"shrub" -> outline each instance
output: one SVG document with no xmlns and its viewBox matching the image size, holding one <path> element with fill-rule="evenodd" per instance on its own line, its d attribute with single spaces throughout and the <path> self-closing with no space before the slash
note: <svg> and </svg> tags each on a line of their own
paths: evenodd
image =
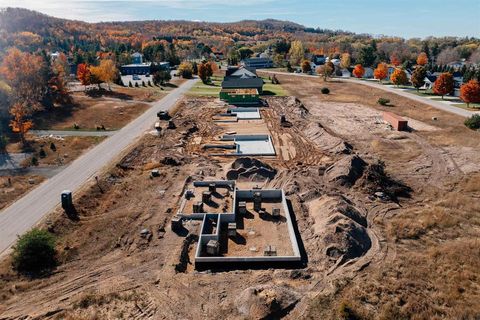
<svg viewBox="0 0 480 320">
<path fill-rule="evenodd" d="M 45 158 L 47 155 L 44 149 L 42 148 L 44 147 L 42 147 L 39 152 L 39 157 L 41 158 Z"/>
<path fill-rule="evenodd" d="M 34 229 L 19 237 L 16 245 L 14 246 L 12 256 L 14 269 L 21 273 L 30 274 L 40 274 L 50 270 L 57 265 L 55 245 L 55 238 L 52 234 L 44 230 Z"/>
<path fill-rule="evenodd" d="M 34 155 L 31 159 L 31 163 L 33 166 L 37 166 L 38 164 L 38 160 Z"/>
<path fill-rule="evenodd" d="M 329 94 L 330 92 L 330 91 L 327 87 L 323 87 L 322 89 L 321 87 L 321 93 L 324 94 Z"/>
<path fill-rule="evenodd" d="M 146 87 L 145 81 L 142 80 L 142 86 L 145 87 Z"/>
<path fill-rule="evenodd" d="M 377 102 L 379 104 L 383 106 L 385 106 L 389 104 L 390 103 L 390 99 L 384 98 L 379 98 Z"/>
<path fill-rule="evenodd" d="M 480 129 L 480 116 L 479 114 L 475 114 L 468 118 L 466 119 L 464 123 L 467 127 L 473 130 L 477 130 Z"/>
<path fill-rule="evenodd" d="M 77 130 L 81 128 L 80 127 L 77 123 L 74 123 L 73 128 Z"/>
<path fill-rule="evenodd" d="M 129 81 L 129 87 L 133 87 L 132 83 L 133 82 Z"/>
<path fill-rule="evenodd" d="M 138 82 L 135 82 L 135 87 L 138 88 L 139 87 Z"/>
</svg>

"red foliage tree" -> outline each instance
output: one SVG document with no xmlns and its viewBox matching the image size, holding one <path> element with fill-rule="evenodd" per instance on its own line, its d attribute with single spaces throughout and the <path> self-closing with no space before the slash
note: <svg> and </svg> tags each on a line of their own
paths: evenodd
<svg viewBox="0 0 480 320">
<path fill-rule="evenodd" d="M 426 53 L 425 52 L 421 52 L 418 56 L 416 61 L 418 65 L 424 66 L 425 65 L 428 63 L 428 57 Z"/>
<path fill-rule="evenodd" d="M 392 53 L 391 57 L 390 55 L 390 60 L 391 64 L 395 66 L 395 67 L 401 64 L 401 60 L 398 57 L 396 53 Z"/>
<path fill-rule="evenodd" d="M 358 78 L 364 77 L 362 76 L 365 74 L 365 70 L 361 64 L 357 64 L 354 69 L 353 72 L 354 76 Z"/>
<path fill-rule="evenodd" d="M 392 74 L 390 78 L 391 82 L 398 86 L 400 85 L 404 85 L 408 83 L 408 78 L 404 70 L 400 68 L 396 68 L 394 72 Z"/>
<path fill-rule="evenodd" d="M 436 80 L 434 84 L 433 89 L 434 93 L 442 96 L 442 100 L 444 96 L 446 94 L 452 93 L 454 89 L 454 84 L 453 75 L 449 73 L 442 73 Z"/>
<path fill-rule="evenodd" d="M 462 85 L 460 89 L 460 98 L 466 103 L 468 108 L 470 103 L 480 103 L 480 85 L 478 81 L 476 80 L 470 80 L 470 81 Z"/>
<path fill-rule="evenodd" d="M 83 64 L 79 64 L 77 68 L 77 77 L 81 83 L 81 84 L 85 86 L 85 90 L 86 88 L 86 86 L 91 84 L 91 75 L 89 66 L 87 64 L 81 63 Z"/>
</svg>

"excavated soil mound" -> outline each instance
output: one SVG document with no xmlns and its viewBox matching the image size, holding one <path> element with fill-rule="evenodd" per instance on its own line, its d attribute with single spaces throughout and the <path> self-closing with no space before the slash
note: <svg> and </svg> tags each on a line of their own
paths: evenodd
<svg viewBox="0 0 480 320">
<path fill-rule="evenodd" d="M 286 315 L 295 305 L 300 300 L 300 295 L 287 286 L 273 285 L 262 285 L 245 289 L 235 301 L 238 311 L 249 319 L 278 319 Z"/>
<path fill-rule="evenodd" d="M 325 170 L 325 175 L 326 181 L 344 186 L 350 186 L 354 185 L 357 179 L 361 177 L 364 171 L 367 164 L 363 159 L 356 155 L 350 155 L 341 159 Z"/>
<path fill-rule="evenodd" d="M 317 247 L 317 254 L 325 254 L 335 261 L 342 260 L 339 262 L 343 263 L 350 259 L 362 256 L 371 248 L 371 240 L 367 232 L 367 223 L 365 215 L 346 198 L 339 196 L 331 196 L 325 195 L 308 203 L 310 216 L 315 220 L 312 226 L 313 231 L 321 240 Z M 312 251 L 311 254 L 316 254 Z"/>
<path fill-rule="evenodd" d="M 278 171 L 267 164 L 266 164 L 256 159 L 246 157 L 236 159 L 231 166 L 232 169 L 227 172 L 227 179 L 232 180 L 238 180 L 263 181 L 269 179 L 273 179 Z"/>
</svg>

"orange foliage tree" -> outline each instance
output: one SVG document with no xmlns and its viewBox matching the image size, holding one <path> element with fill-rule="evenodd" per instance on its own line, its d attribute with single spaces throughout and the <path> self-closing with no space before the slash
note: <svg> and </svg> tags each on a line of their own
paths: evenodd
<svg viewBox="0 0 480 320">
<path fill-rule="evenodd" d="M 203 83 L 207 83 L 209 78 L 208 73 L 209 75 L 209 69 L 208 71 L 207 63 L 200 63 L 198 66 L 198 75 L 200 79 L 201 79 Z"/>
<path fill-rule="evenodd" d="M 433 89 L 434 93 L 442 96 L 442 100 L 444 96 L 445 95 L 453 92 L 454 88 L 454 84 L 453 75 L 449 73 L 442 73 L 436 80 L 434 84 Z"/>
<path fill-rule="evenodd" d="M 357 64 L 354 69 L 353 72 L 354 76 L 358 78 L 364 77 L 362 76 L 365 74 L 365 70 L 361 64 Z"/>
<path fill-rule="evenodd" d="M 301 68 L 303 73 L 309 73 L 312 69 L 311 70 L 311 65 L 309 61 L 305 59 L 304 59 L 301 64 Z"/>
<path fill-rule="evenodd" d="M 476 80 L 471 80 L 461 86 L 460 91 L 460 97 L 466 104 L 467 102 L 467 107 L 469 107 L 470 103 L 480 103 L 480 85 L 478 81 Z"/>
<path fill-rule="evenodd" d="M 111 90 L 110 83 L 114 81 L 117 76 L 118 72 L 114 62 L 110 59 L 101 60 L 101 61 L 99 66 L 93 66 L 89 68 L 91 70 L 89 70 L 93 78 L 97 80 L 98 81 L 95 82 L 99 84 L 103 82 L 108 84 L 109 89 Z M 90 77 L 90 81 L 92 81 L 92 77 Z"/>
<path fill-rule="evenodd" d="M 401 85 L 406 85 L 408 82 L 408 78 L 406 73 L 403 69 L 399 68 L 396 68 L 392 74 L 390 78 L 391 82 L 398 86 Z"/>
<path fill-rule="evenodd" d="M 91 84 L 91 76 L 90 69 L 88 65 L 84 63 L 77 65 L 77 77 L 81 83 L 81 84 L 85 86 L 85 90 L 86 90 L 86 86 Z"/>
<path fill-rule="evenodd" d="M 388 67 L 386 63 L 379 63 L 377 67 L 374 71 L 374 77 L 380 81 L 380 82 L 388 76 Z"/>
<path fill-rule="evenodd" d="M 30 110 L 23 104 L 17 103 L 12 106 L 10 110 L 10 114 L 11 114 L 13 118 L 10 122 L 10 126 L 13 132 L 19 134 L 22 142 L 24 144 L 26 143 L 25 136 L 27 132 L 31 129 L 33 125 L 33 121 L 26 119 L 30 114 Z"/>
<path fill-rule="evenodd" d="M 426 53 L 425 52 L 421 52 L 418 56 L 416 61 L 418 65 L 424 66 L 425 65 L 428 63 L 428 57 Z"/>
</svg>

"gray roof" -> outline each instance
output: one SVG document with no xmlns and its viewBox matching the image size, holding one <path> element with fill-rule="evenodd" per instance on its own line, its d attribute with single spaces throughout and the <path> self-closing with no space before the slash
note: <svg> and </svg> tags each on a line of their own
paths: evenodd
<svg viewBox="0 0 480 320">
<path fill-rule="evenodd" d="M 229 77 L 225 77 L 223 82 L 222 83 L 222 88 L 229 88 L 227 89 L 234 88 L 262 88 L 264 83 L 262 78 L 245 78 Z"/>
</svg>

